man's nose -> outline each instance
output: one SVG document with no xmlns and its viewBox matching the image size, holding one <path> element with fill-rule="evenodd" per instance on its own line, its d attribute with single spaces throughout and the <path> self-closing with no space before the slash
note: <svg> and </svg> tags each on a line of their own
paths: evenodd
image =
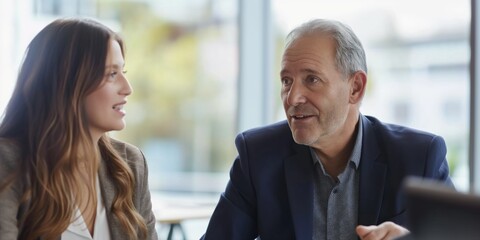
<svg viewBox="0 0 480 240">
<path fill-rule="evenodd" d="M 304 86 L 300 83 L 296 83 L 294 82 L 288 92 L 287 101 L 288 104 L 292 106 L 297 106 L 302 104 L 306 102 L 305 92 L 306 90 Z"/>
</svg>

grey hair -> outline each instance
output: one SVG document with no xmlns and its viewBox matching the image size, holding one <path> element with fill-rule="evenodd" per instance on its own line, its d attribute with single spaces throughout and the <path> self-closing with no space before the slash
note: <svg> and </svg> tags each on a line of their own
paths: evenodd
<svg viewBox="0 0 480 240">
<path fill-rule="evenodd" d="M 362 69 L 366 74 L 367 70 L 365 52 L 360 41 L 353 31 L 350 27 L 338 21 L 322 19 L 314 19 L 302 24 L 294 29 L 287 35 L 286 39 L 285 50 L 298 39 L 307 36 L 318 34 L 327 34 L 335 40 L 336 44 L 336 63 L 338 70 L 346 76 L 348 76 Z"/>
</svg>

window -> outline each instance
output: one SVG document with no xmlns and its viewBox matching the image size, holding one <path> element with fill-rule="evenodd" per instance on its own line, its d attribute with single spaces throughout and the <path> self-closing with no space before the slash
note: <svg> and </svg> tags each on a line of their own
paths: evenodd
<svg viewBox="0 0 480 240">
<path fill-rule="evenodd" d="M 150 167 L 150 183 L 152 189 L 186 192 L 217 192 L 222 190 L 226 182 L 226 171 L 231 164 L 235 155 L 233 140 L 235 132 L 234 125 L 235 121 L 237 65 L 237 24 L 236 1 L 220 1 L 198 1 L 194 3 L 187 1 L 148 1 L 138 2 L 126 1 L 101 3 L 98 10 L 100 19 L 113 17 L 118 23 L 127 45 L 126 60 L 127 75 L 135 92 L 129 99 L 126 118 L 127 128 L 114 134 L 119 138 L 138 145 L 144 152 Z M 214 177 L 217 174 L 221 180 Z"/>
<path fill-rule="evenodd" d="M 96 7 L 95 9 L 96 0 L 34 0 L 34 11 L 36 15 L 81 15 L 94 16 L 96 12 L 95 13 Z"/>
</svg>

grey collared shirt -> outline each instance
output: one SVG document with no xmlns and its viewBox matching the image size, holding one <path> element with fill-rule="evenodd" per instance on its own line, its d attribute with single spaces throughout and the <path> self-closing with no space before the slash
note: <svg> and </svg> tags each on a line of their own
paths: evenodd
<svg viewBox="0 0 480 240">
<path fill-rule="evenodd" d="M 358 129 L 355 144 L 349 161 L 343 172 L 338 175 L 338 180 L 328 175 L 313 148 L 309 148 L 315 165 L 314 176 L 314 200 L 313 207 L 314 211 L 313 218 L 313 240 L 354 240 L 358 239 L 355 230 L 358 220 L 358 200 L 359 178 L 358 167 L 360 163 L 362 144 L 362 121 L 360 115 L 358 123 Z"/>
</svg>

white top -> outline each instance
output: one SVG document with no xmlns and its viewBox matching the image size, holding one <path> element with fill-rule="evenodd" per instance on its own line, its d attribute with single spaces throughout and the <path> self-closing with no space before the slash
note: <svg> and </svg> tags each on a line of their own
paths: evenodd
<svg viewBox="0 0 480 240">
<path fill-rule="evenodd" d="M 97 208 L 96 217 L 94 225 L 94 231 L 93 238 L 90 234 L 83 217 L 79 209 L 77 207 L 74 217 L 73 221 L 68 227 L 62 234 L 61 239 L 72 240 L 110 240 L 110 236 L 109 227 L 108 223 L 105 208 L 102 199 L 103 199 L 101 194 L 99 181 L 97 175 L 96 179 L 97 199 Z"/>
</svg>

